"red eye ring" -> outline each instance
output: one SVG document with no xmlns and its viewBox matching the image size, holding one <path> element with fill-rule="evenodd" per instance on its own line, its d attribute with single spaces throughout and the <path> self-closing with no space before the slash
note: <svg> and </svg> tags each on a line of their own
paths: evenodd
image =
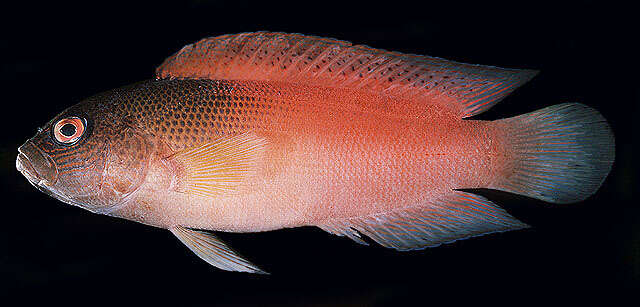
<svg viewBox="0 0 640 307">
<path fill-rule="evenodd" d="M 55 138 L 58 142 L 66 144 L 70 144 L 74 143 L 80 139 L 83 134 L 85 130 L 85 125 L 83 120 L 77 117 L 69 117 L 59 121 L 55 124 L 53 132 Z M 74 129 L 71 131 L 62 131 L 65 130 Z"/>
</svg>

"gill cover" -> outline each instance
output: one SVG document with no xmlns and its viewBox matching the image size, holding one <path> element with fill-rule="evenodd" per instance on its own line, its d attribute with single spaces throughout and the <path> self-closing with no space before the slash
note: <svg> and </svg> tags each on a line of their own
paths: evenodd
<svg viewBox="0 0 640 307">
<path fill-rule="evenodd" d="M 150 150 L 149 145 L 143 136 L 137 133 L 133 127 L 127 127 L 113 134 L 108 140 L 107 144 L 106 163 L 100 188 L 107 206 L 112 207 L 119 205 L 130 195 L 138 189 L 146 176 L 149 167 L 150 159 Z"/>
</svg>

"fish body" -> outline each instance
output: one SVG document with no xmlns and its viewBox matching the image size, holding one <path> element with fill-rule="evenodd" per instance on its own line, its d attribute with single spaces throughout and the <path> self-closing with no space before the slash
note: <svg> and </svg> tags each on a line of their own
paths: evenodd
<svg viewBox="0 0 640 307">
<path fill-rule="evenodd" d="M 260 81 L 169 80 L 148 82 L 123 90 L 131 95 L 131 101 L 125 99 L 121 103 L 148 106 L 154 111 L 135 124 L 145 128 L 146 139 L 153 140 L 152 158 L 144 181 L 128 201 L 109 210 L 111 214 L 166 228 L 176 225 L 223 231 L 257 231 L 320 224 L 328 220 L 374 214 L 411 206 L 439 196 L 455 187 L 487 187 L 502 169 L 506 153 L 501 126 L 483 121 L 465 121 L 443 111 L 434 110 L 411 117 L 392 111 L 392 105 L 397 102 L 375 94 L 350 90 L 303 86 Z M 217 140 L 217 136 L 247 134 L 268 144 L 260 153 L 252 174 L 230 193 L 186 193 L 181 166 L 178 162 L 167 163 L 165 159 L 176 152 Z M 192 98 L 168 102 L 161 98 L 179 95 Z M 166 119 L 158 124 L 157 117 Z"/>
<path fill-rule="evenodd" d="M 596 191 L 608 173 L 614 160 L 613 135 L 599 112 L 580 104 L 561 104 L 516 117 L 491 121 L 464 119 L 482 112 L 535 75 L 535 71 L 506 69 L 457 63 L 436 58 L 399 54 L 328 39 L 298 35 L 261 32 L 209 38 L 185 47 L 158 67 L 157 78 L 96 95 L 62 112 L 20 148 L 16 166 L 35 187 L 65 202 L 96 212 L 168 229 L 201 258 L 221 269 L 259 273 L 264 272 L 206 231 L 253 232 L 311 225 L 364 244 L 363 234 L 384 246 L 401 250 L 418 249 L 487 233 L 528 227 L 485 198 L 457 189 L 480 188 L 500 189 L 556 203 L 578 202 Z"/>
</svg>

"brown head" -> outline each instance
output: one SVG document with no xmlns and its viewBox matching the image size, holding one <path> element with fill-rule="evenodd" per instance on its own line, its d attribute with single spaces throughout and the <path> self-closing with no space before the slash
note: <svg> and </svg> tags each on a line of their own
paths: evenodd
<svg viewBox="0 0 640 307">
<path fill-rule="evenodd" d="M 16 167 L 36 188 L 66 203 L 82 207 L 93 212 L 108 213 L 124 203 L 131 194 L 140 186 L 146 175 L 152 150 L 149 139 L 135 117 L 127 113 L 130 97 L 122 97 L 121 89 L 104 93 L 90 98 L 62 112 L 43 127 L 39 129 L 37 134 L 19 147 Z"/>
</svg>

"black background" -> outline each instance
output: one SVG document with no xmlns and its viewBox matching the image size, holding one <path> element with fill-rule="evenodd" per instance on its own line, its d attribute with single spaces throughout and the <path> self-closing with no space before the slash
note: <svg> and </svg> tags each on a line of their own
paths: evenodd
<svg viewBox="0 0 640 307">
<path fill-rule="evenodd" d="M 393 2 L 336 3 L 304 1 L 286 3 L 237 1 L 226 3 L 199 1 L 97 4 L 90 2 L 81 4 L 49 4 L 33 2 L 3 6 L 0 31 L 2 127 L 0 164 L 2 195 L 0 219 L 0 303 L 130 304 L 219 305 L 311 305 L 315 306 L 384 305 L 430 305 L 434 302 L 456 303 L 549 303 L 603 300 L 609 303 L 640 287 L 640 213 L 634 201 L 638 170 L 632 151 L 637 138 L 638 87 L 637 52 L 631 49 L 638 39 L 638 24 L 631 8 L 612 2 L 458 2 L 447 4 Z M 221 234 L 221 238 L 273 275 L 263 276 L 225 272 L 207 265 L 182 246 L 168 231 L 98 215 L 59 202 L 35 190 L 15 169 L 16 148 L 59 111 L 92 94 L 152 77 L 156 65 L 183 46 L 204 37 L 257 30 L 284 31 L 332 37 L 389 50 L 436 56 L 469 63 L 541 70 L 541 74 L 479 118 L 490 119 L 513 116 L 563 102 L 581 102 L 599 110 L 609 120 L 616 137 L 616 163 L 600 191 L 583 203 L 558 206 L 495 191 L 479 191 L 534 228 L 476 238 L 422 251 L 398 252 L 375 246 L 366 247 L 310 227 L 253 234 Z"/>
</svg>

